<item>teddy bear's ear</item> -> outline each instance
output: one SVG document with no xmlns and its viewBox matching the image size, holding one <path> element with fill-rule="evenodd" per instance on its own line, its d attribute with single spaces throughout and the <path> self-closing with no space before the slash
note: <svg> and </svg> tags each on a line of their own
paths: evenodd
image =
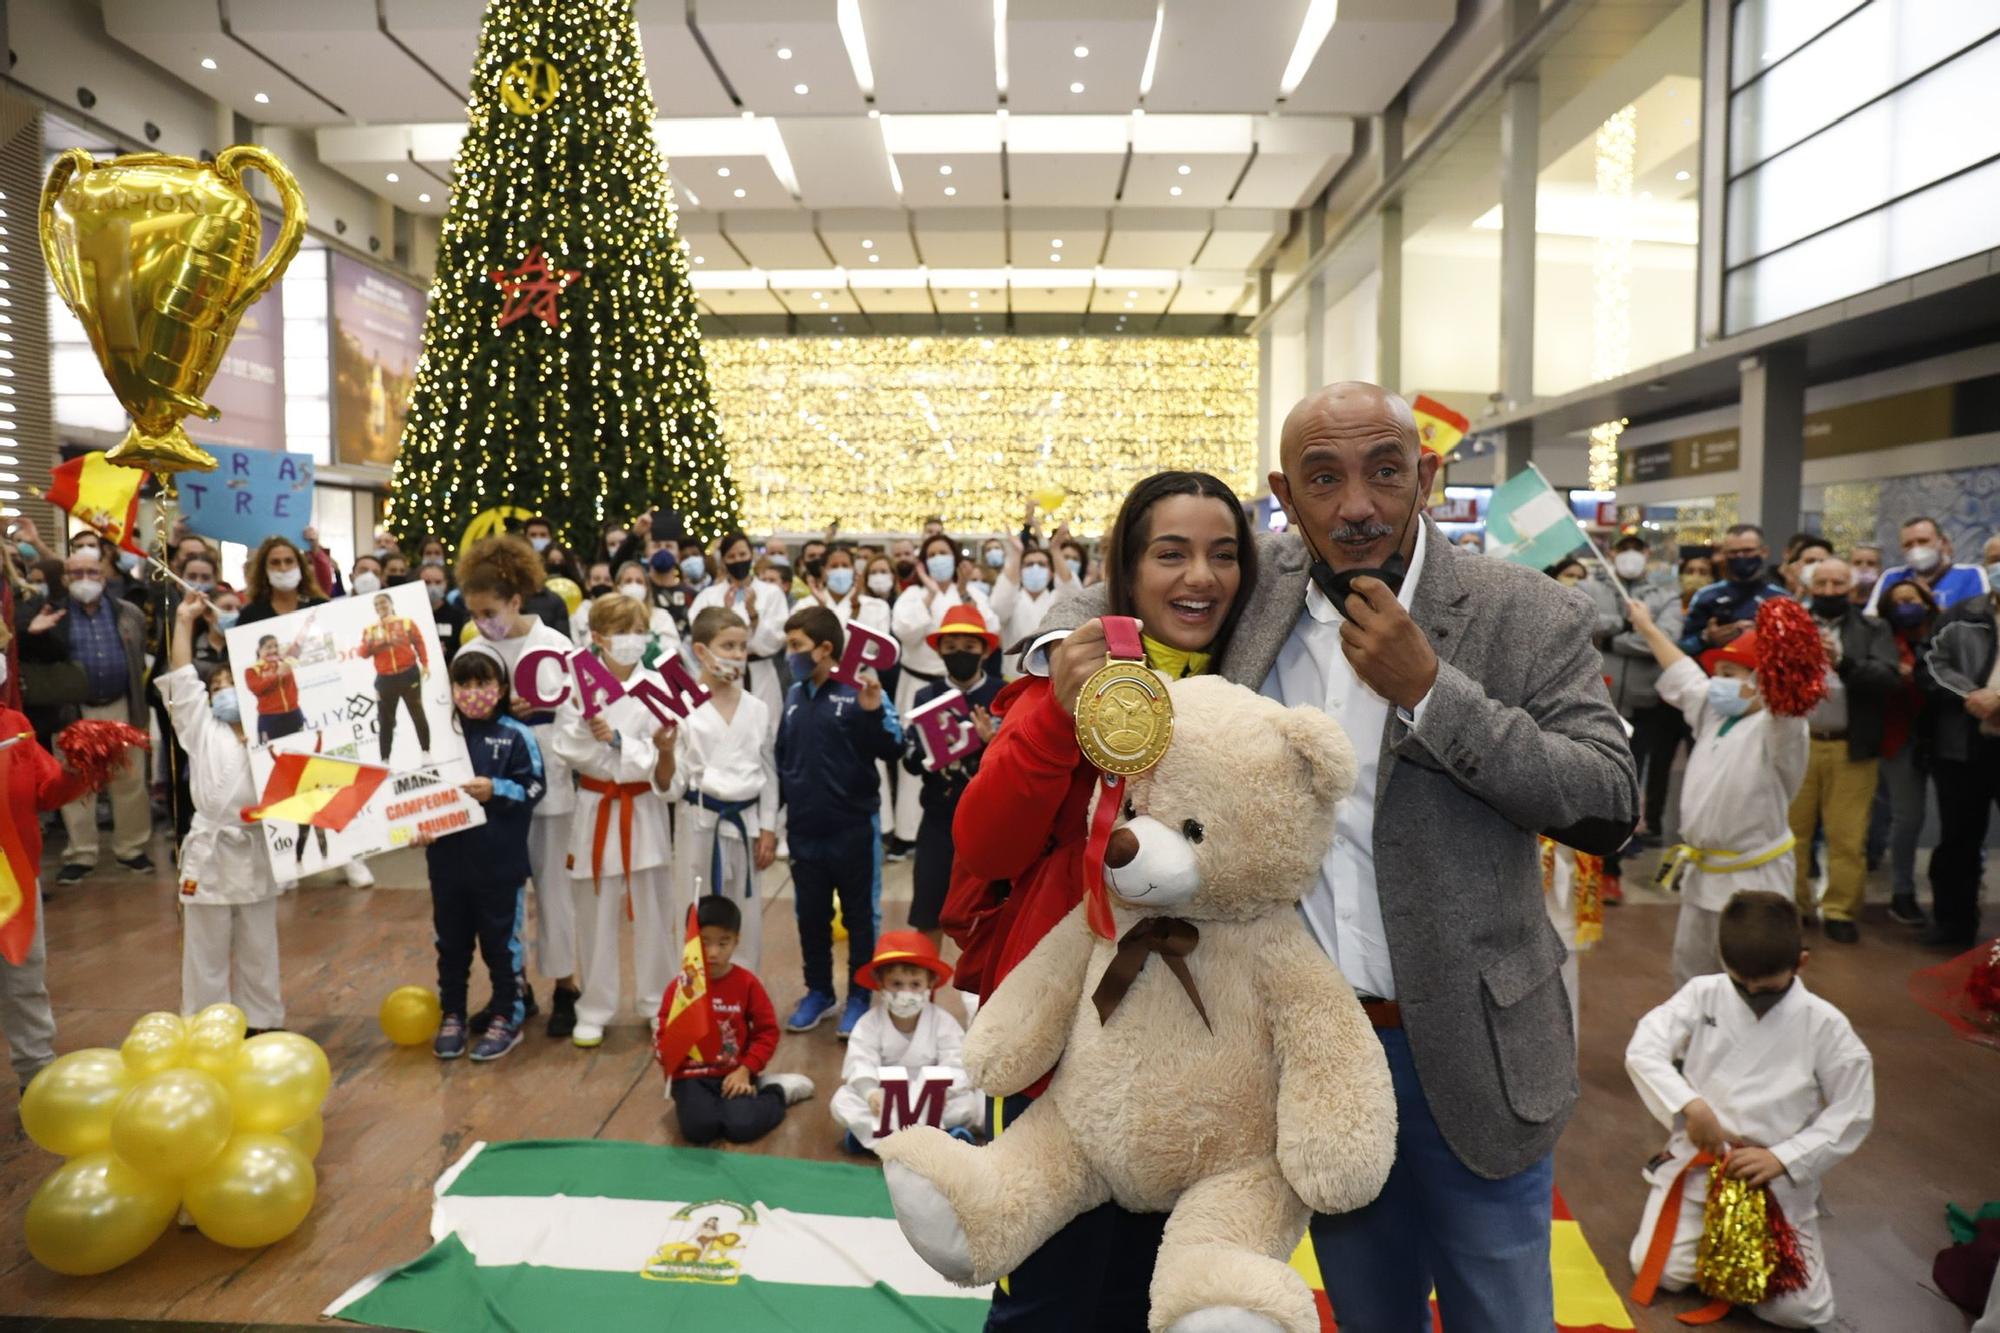
<svg viewBox="0 0 2000 1333">
<path fill-rule="evenodd" d="M 1351 744 L 1343 729 L 1321 709 L 1306 704 L 1283 709 L 1277 730 L 1287 746 L 1300 760 L 1304 775 L 1317 801 L 1330 805 L 1346 796 L 1353 788 L 1357 773 L 1357 761 Z"/>
</svg>

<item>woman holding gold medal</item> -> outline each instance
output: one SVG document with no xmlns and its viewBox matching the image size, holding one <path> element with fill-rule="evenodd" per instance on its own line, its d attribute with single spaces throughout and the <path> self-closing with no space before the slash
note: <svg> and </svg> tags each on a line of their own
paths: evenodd
<svg viewBox="0 0 2000 1333">
<path fill-rule="evenodd" d="M 997 696 L 992 711 L 1002 722 L 960 804 L 954 824 L 955 864 L 942 924 L 962 948 L 957 984 L 972 994 L 988 994 L 1079 901 L 1091 850 L 1090 801 L 1099 782 L 1142 771 L 1158 758 L 1171 736 L 1171 710 L 1155 671 L 1171 678 L 1206 673 L 1221 654 L 1255 579 L 1255 549 L 1244 509 L 1226 483 L 1207 473 L 1174 470 L 1142 479 L 1127 496 L 1103 548 L 1111 615 L 1033 643 L 1022 656 L 1025 675 Z M 1147 1327 L 1150 1279 L 1166 1216 L 1130 1214 L 1109 1202 L 1073 1220 L 995 1290 L 987 1330 L 1033 1329 L 1038 1333 L 1138 1333 Z M 1002 1133 L 1046 1083 L 1045 1077 L 1026 1092 L 993 1104 L 993 1131 Z"/>
</svg>

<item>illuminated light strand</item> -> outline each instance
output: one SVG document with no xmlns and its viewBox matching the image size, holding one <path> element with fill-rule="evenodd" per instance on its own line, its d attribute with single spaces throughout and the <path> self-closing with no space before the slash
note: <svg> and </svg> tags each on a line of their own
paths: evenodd
<svg viewBox="0 0 2000 1333">
<path fill-rule="evenodd" d="M 1599 199 L 1601 224 L 1592 252 L 1593 314 L 1592 379 L 1599 383 L 1630 370 L 1631 339 L 1632 248 L 1636 226 L 1632 193 L 1635 180 L 1637 129 L 1637 107 L 1627 104 L 1599 125 L 1594 142 L 1595 191 Z M 1622 419 L 1595 424 L 1589 434 L 1588 472 L 1591 489 L 1612 490 L 1618 481 L 1618 440 L 1628 422 Z"/>
</svg>

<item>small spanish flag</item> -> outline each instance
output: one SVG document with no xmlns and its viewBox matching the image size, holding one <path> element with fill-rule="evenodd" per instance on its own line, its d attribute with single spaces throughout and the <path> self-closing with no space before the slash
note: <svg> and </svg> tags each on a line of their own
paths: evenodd
<svg viewBox="0 0 2000 1333">
<path fill-rule="evenodd" d="M 24 962 L 33 943 L 37 916 L 36 867 L 29 859 L 15 824 L 10 802 L 0 802 L 0 958 L 17 967 Z M 0 793 L 10 789 L 14 746 L 20 738 L 16 737 L 0 743 Z"/>
<path fill-rule="evenodd" d="M 260 804 L 241 811 L 245 822 L 268 819 L 310 825 L 336 832 L 344 830 L 390 773 L 387 768 L 308 753 L 292 752 L 278 755 Z"/>
<path fill-rule="evenodd" d="M 680 975 L 669 991 L 667 1011 L 658 1029 L 656 1052 L 668 1078 L 714 1029 L 714 1016 L 708 993 L 704 953 L 699 932 L 697 908 L 689 906 Z"/>
<path fill-rule="evenodd" d="M 1448 457 L 1469 431 L 1469 418 L 1426 395 L 1418 395 L 1410 405 L 1419 431 L 1420 447 L 1435 453 L 1441 458 Z"/>
<path fill-rule="evenodd" d="M 47 500 L 97 531 L 104 539 L 137 555 L 146 554 L 136 541 L 138 493 L 148 474 L 144 470 L 110 463 L 103 451 L 92 451 L 53 467 Z"/>
</svg>

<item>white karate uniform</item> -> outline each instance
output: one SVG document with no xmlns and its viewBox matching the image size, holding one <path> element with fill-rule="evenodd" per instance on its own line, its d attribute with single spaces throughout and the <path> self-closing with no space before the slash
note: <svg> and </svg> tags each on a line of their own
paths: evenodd
<svg viewBox="0 0 2000 1333">
<path fill-rule="evenodd" d="M 998 619 L 985 595 L 973 589 L 961 597 L 955 584 L 945 585 L 935 595 L 920 584 L 905 589 L 896 600 L 892 613 L 892 625 L 901 649 L 901 668 L 894 702 L 898 717 L 907 718 L 914 707 L 915 696 L 925 685 L 943 679 L 944 665 L 938 653 L 925 640 L 939 629 L 948 609 L 967 602 L 978 608 L 989 630 L 998 632 Z M 915 842 L 921 819 L 921 781 L 905 773 L 896 775 L 894 835 L 905 842 Z"/>
<path fill-rule="evenodd" d="M 941 1129 L 979 1125 L 983 1112 L 981 1094 L 970 1087 L 963 1069 L 964 1031 L 957 1019 L 934 1003 L 926 1004 L 913 1031 L 905 1033 L 898 1029 L 878 993 L 869 1011 L 856 1023 L 843 1060 L 842 1085 L 829 1100 L 831 1115 L 866 1148 L 874 1148 L 879 1115 L 868 1106 L 868 1095 L 879 1087 L 878 1070 L 885 1066 L 906 1068 L 914 1081 L 926 1065 L 952 1069 L 954 1077 L 947 1095 Z"/>
<path fill-rule="evenodd" d="M 1731 720 L 1717 715 L 1707 703 L 1708 677 L 1692 658 L 1684 658 L 1662 672 L 1657 685 L 1661 699 L 1682 711 L 1695 735 L 1680 792 L 1679 824 L 1683 841 L 1698 848 L 1753 856 L 1791 838 L 1790 805 L 1804 779 L 1809 753 L 1809 728 L 1804 718 L 1779 718 L 1765 709 Z M 1793 897 L 1796 852 L 1788 852 L 1760 865 L 1726 873 L 1707 873 L 1690 865 L 1680 877 L 1681 907 L 1673 954 L 1675 984 L 1721 970 L 1715 949 L 1720 911 L 1734 894 L 1748 890 L 1767 890 Z"/>
<path fill-rule="evenodd" d="M 1872 1058 L 1839 1009 L 1808 991 L 1801 978 L 1760 1021 L 1724 974 L 1699 976 L 1641 1020 L 1626 1053 L 1626 1068 L 1648 1110 L 1671 1130 L 1665 1162 L 1645 1173 L 1653 1188 L 1629 1256 L 1636 1271 L 1642 1264 L 1671 1183 L 1697 1154 L 1679 1112 L 1698 1096 L 1710 1105 L 1725 1131 L 1773 1152 L 1787 1169 L 1769 1188 L 1799 1236 L 1810 1279 L 1806 1287 L 1754 1306 L 1756 1315 L 1782 1327 L 1815 1328 L 1833 1323 L 1834 1301 L 1817 1224 L 1822 1180 L 1829 1169 L 1857 1149 L 1872 1127 L 1874 1104 Z M 1677 1292 L 1692 1282 L 1707 1185 L 1704 1167 L 1689 1177 L 1661 1286 Z"/>
<path fill-rule="evenodd" d="M 658 753 L 651 739 L 661 724 L 641 701 L 625 697 L 600 713 L 621 738 L 617 745 L 596 741 L 573 695 L 558 712 L 550 746 L 579 777 L 622 784 L 643 784 L 648 790 L 633 795 L 630 867 L 622 851 L 618 799 L 578 786 L 567 851 L 582 984 L 576 1012 L 579 1025 L 603 1028 L 617 1012 L 622 983 L 618 933 L 629 903 L 632 917 L 636 1012 L 648 1021 L 656 1017 L 665 990 L 677 973 L 684 925 L 671 919 L 672 849 L 670 810 L 684 788 L 679 770 L 667 788 L 656 787 L 652 780 Z M 610 801 L 601 862 L 593 856 L 599 809 Z M 644 680 L 665 689 L 657 673 L 638 667 L 624 684 L 629 691 Z"/>
<path fill-rule="evenodd" d="M 557 723 L 548 722 L 531 727 L 543 758 L 546 788 L 531 817 L 528 851 L 536 903 L 536 954 L 538 970 L 546 977 L 557 980 L 577 973 L 577 924 L 566 862 L 569 852 L 571 823 L 577 802 L 571 770 L 552 744 Z M 559 694 L 570 679 L 566 658 L 575 646 L 537 616 L 523 616 L 527 633 L 495 641 L 476 634 L 460 651 L 483 652 L 503 662 L 511 692 L 515 669 L 522 655 L 532 648 L 548 648 L 566 654 L 563 663 L 544 659 L 536 677 L 543 698 Z"/>
<path fill-rule="evenodd" d="M 749 628 L 747 648 L 750 658 L 744 688 L 764 702 L 769 711 L 768 726 L 774 739 L 781 716 L 786 683 L 782 680 L 786 645 L 784 625 L 790 613 L 790 603 L 784 589 L 754 578 L 740 591 L 723 578 L 705 589 L 692 601 L 687 612 L 690 625 L 700 612 L 711 607 L 723 607 L 737 613 Z M 757 613 L 753 624 L 750 611 Z"/>
<path fill-rule="evenodd" d="M 740 816 L 753 845 L 761 831 L 772 828 L 779 802 L 773 737 L 761 698 L 738 690 L 735 715 L 726 720 L 713 702 L 694 710 L 677 730 L 677 775 L 689 797 L 699 792 L 722 801 L 755 800 Z M 759 967 L 763 894 L 746 892 L 752 853 L 733 825 L 698 804 L 682 804 L 676 824 L 674 886 L 670 922 L 684 922 L 687 910 L 704 894 L 721 893 L 737 904 L 742 913 L 742 926 L 735 958 L 755 973 Z M 722 880 L 714 880 L 713 856 L 719 831 L 722 862 Z"/>
<path fill-rule="evenodd" d="M 1008 668 L 1010 679 L 1019 674 L 1012 660 L 1012 651 L 1018 644 L 1035 636 L 1048 609 L 1057 598 L 1057 585 L 1053 582 L 1039 594 L 1027 592 L 1010 574 L 1003 572 L 998 577 L 991 595 L 991 608 L 998 621 L 997 627 L 1003 652 L 1009 654 Z"/>
<path fill-rule="evenodd" d="M 1554 851 L 1551 881 L 1545 892 L 1545 905 L 1549 918 L 1565 946 L 1565 959 L 1560 972 L 1569 997 L 1573 1023 L 1573 1033 L 1580 1048 L 1580 974 L 1578 960 L 1576 909 L 1576 851 L 1558 844 Z M 1540 839 L 1537 848 L 1548 839 Z"/>
<path fill-rule="evenodd" d="M 273 875 L 261 825 L 242 820 L 241 810 L 258 802 L 246 744 L 230 726 L 213 718 L 208 691 L 191 664 L 158 677 L 157 685 L 186 754 L 193 813 L 181 850 L 178 899 L 183 909 L 182 1009 L 188 1015 L 214 1003 L 232 1002 L 242 1009 L 250 1028 L 274 1028 L 284 1025 L 275 901 L 281 890 Z"/>
</svg>

